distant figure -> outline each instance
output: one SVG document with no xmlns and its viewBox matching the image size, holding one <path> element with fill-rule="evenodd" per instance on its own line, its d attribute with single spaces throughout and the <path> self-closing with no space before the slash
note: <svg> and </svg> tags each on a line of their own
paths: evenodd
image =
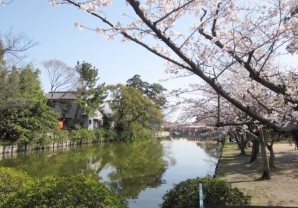
<svg viewBox="0 0 298 208">
<path fill-rule="evenodd" d="M 250 140 L 247 145 L 247 147 L 252 147 L 253 145 L 253 144 Z"/>
<path fill-rule="evenodd" d="M 58 121 L 58 125 L 59 129 L 63 129 L 64 126 L 63 121 L 64 120 L 60 119 Z"/>
<path fill-rule="evenodd" d="M 293 140 L 290 136 L 288 139 L 289 146 L 292 146 L 292 142 Z"/>
<path fill-rule="evenodd" d="M 295 148 L 295 150 L 298 150 L 298 140 L 294 140 Z"/>
</svg>

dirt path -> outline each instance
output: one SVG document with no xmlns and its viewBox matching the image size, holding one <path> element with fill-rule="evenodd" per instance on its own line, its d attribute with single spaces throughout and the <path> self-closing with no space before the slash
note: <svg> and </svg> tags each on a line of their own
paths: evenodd
<svg viewBox="0 0 298 208">
<path fill-rule="evenodd" d="M 239 156 L 240 152 L 235 144 L 228 144 L 226 145 L 218 166 L 217 177 L 225 179 L 231 183 L 233 187 L 237 187 L 244 192 L 252 196 L 252 205 L 267 206 L 283 206 L 298 207 L 298 150 L 294 150 L 294 145 L 289 147 L 289 144 L 276 143 L 273 147 L 275 152 L 276 159 L 275 163 L 276 167 L 272 172 L 272 179 L 265 181 L 256 181 L 261 175 L 261 159 L 258 157 L 258 161 L 252 164 L 248 163 L 250 156 L 250 149 L 246 149 L 247 155 L 245 156 Z"/>
</svg>

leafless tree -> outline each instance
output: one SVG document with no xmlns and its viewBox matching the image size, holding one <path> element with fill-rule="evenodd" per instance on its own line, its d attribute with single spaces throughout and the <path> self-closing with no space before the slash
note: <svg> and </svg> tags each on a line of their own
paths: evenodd
<svg viewBox="0 0 298 208">
<path fill-rule="evenodd" d="M 72 90 L 76 88 L 78 84 L 78 75 L 75 69 L 75 68 L 70 67 L 66 64 L 63 62 L 59 60 L 49 60 L 43 62 L 43 66 L 45 67 L 47 71 L 50 84 L 50 89 L 52 93 L 59 91 L 67 91 Z"/>
<path fill-rule="evenodd" d="M 22 33 L 17 33 L 12 30 L 14 29 L 10 29 L 9 32 L 2 34 L 0 33 L 1 44 L 0 51 L 0 59 L 5 59 L 6 62 L 18 62 L 26 58 L 26 54 L 25 52 L 29 49 L 39 44 L 33 40 L 35 39 L 33 39 L 29 38 L 26 34 Z"/>
</svg>

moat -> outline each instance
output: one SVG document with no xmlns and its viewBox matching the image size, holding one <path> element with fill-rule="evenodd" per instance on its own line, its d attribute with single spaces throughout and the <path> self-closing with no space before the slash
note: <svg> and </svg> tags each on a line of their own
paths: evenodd
<svg viewBox="0 0 298 208">
<path fill-rule="evenodd" d="M 80 146 L 69 149 L 62 149 L 27 152 L 5 155 L 0 162 L 0 166 L 13 167 L 25 171 L 32 177 L 39 178 L 46 176 L 67 176 L 77 174 L 82 174 L 89 177 L 93 177 L 105 182 L 110 190 L 123 196 L 129 201 L 129 207 L 136 208 L 153 208 L 158 207 L 162 202 L 162 197 L 173 185 L 190 178 L 212 176 L 214 173 L 220 151 L 220 147 L 215 144 L 207 142 L 188 140 L 184 138 L 162 140 L 155 139 L 147 140 L 138 140 L 131 142 L 94 144 L 91 146 Z"/>
</svg>

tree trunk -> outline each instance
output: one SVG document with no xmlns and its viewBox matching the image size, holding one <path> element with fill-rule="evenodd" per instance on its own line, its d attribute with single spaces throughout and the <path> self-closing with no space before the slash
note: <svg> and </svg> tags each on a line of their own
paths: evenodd
<svg viewBox="0 0 298 208">
<path fill-rule="evenodd" d="M 231 133 L 235 139 L 236 142 L 238 147 L 240 150 L 240 155 L 246 155 L 245 149 L 244 138 L 243 136 L 238 134 L 239 133 Z"/>
<path fill-rule="evenodd" d="M 267 148 L 268 149 L 270 154 L 269 161 L 269 167 L 271 168 L 275 168 L 275 154 L 273 149 L 274 139 L 272 139 L 270 145 L 268 144 L 266 144 Z"/>
<path fill-rule="evenodd" d="M 245 149 L 246 147 L 246 143 L 245 134 L 241 135 L 240 136 L 240 148 L 241 152 L 240 155 L 246 155 Z"/>
<path fill-rule="evenodd" d="M 251 154 L 251 157 L 249 162 L 251 163 L 257 160 L 257 157 L 260 150 L 259 151 L 259 146 L 260 144 L 259 139 L 256 138 L 256 140 L 254 137 L 253 142 Z"/>
<path fill-rule="evenodd" d="M 266 148 L 266 143 L 262 129 L 259 130 L 259 135 L 261 146 L 261 151 L 263 167 L 263 171 L 262 175 L 260 179 L 263 180 L 267 180 L 271 179 L 271 173 L 268 160 Z"/>
<path fill-rule="evenodd" d="M 271 145 L 267 145 L 267 149 L 268 149 L 270 154 L 269 161 L 269 167 L 271 168 L 275 168 L 275 154 L 273 150 L 273 146 Z"/>
<path fill-rule="evenodd" d="M 298 132 L 294 132 L 296 133 L 293 133 L 293 137 L 295 148 L 295 150 L 298 150 Z"/>
</svg>

